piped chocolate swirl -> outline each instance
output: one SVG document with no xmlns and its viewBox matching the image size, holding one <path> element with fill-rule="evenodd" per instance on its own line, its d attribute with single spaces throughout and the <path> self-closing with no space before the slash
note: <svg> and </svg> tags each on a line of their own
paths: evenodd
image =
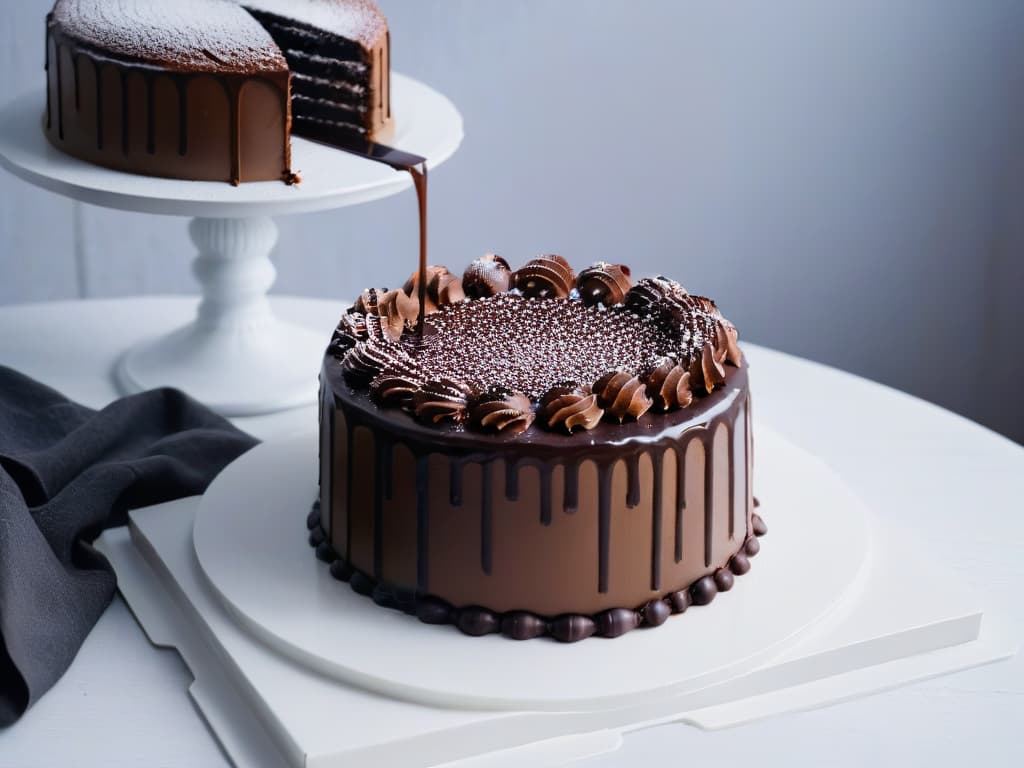
<svg viewBox="0 0 1024 768">
<path fill-rule="evenodd" d="M 513 272 L 503 258 L 489 253 L 472 263 L 461 278 L 439 265 L 425 270 L 423 328 L 418 327 L 419 273 L 414 273 L 400 290 L 366 290 L 341 321 L 332 347 L 353 387 L 369 387 L 378 403 L 386 406 L 416 404 L 413 413 L 443 428 L 494 431 L 498 416 L 467 418 L 469 402 L 479 403 L 487 392 L 519 393 L 515 406 L 524 416 L 498 432 L 520 435 L 532 428 L 573 431 L 591 429 L 601 417 L 620 422 L 639 419 L 651 409 L 666 411 L 690 406 L 695 395 L 709 394 L 724 382 L 724 366 L 741 364 L 735 326 L 723 317 L 712 300 L 690 294 L 678 283 L 662 276 L 632 283 L 629 267 L 599 262 L 576 274 L 567 260 L 557 255 L 540 256 Z M 566 381 L 586 392 L 570 404 Z M 449 404 L 453 381 L 459 385 L 458 407 Z M 502 412 L 498 405 L 479 406 L 480 413 Z M 397 358 L 401 364 L 398 373 L 388 363 Z"/>
</svg>

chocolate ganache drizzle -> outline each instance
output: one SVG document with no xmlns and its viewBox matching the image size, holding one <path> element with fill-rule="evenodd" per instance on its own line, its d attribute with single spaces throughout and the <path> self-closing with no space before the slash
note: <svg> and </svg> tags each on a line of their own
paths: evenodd
<svg viewBox="0 0 1024 768">
<path fill-rule="evenodd" d="M 429 511 L 442 487 L 452 510 L 467 505 L 465 472 L 473 466 L 473 506 L 478 514 L 479 570 L 485 577 L 494 573 L 497 493 L 512 502 L 520 497 L 520 475 L 528 466 L 538 472 L 538 524 L 551 527 L 557 495 L 561 512 L 573 516 L 581 501 L 581 471 L 585 462 L 596 468 L 597 528 L 596 595 L 618 600 L 611 572 L 613 474 L 618 464 L 625 464 L 625 509 L 651 504 L 649 589 L 640 608 L 620 601 L 604 611 L 639 611 L 636 623 L 655 624 L 691 602 L 701 605 L 731 586 L 732 575 L 748 568 L 742 551 L 753 535 L 750 504 L 750 412 L 745 367 L 734 327 L 708 298 L 690 295 L 680 284 L 662 276 L 633 282 L 625 266 L 598 263 L 576 274 L 563 257 L 542 255 L 514 273 L 503 258 L 489 253 L 471 264 L 461 279 L 443 267 L 421 267 L 399 290 L 368 289 L 342 317 L 329 348 L 323 408 L 328 444 L 347 445 L 343 509 L 373 508 L 372 524 L 360 518 L 360 513 L 324 514 L 323 525 L 337 559 L 385 590 L 384 538 L 401 534 L 385 520 L 399 448 L 410 453 L 415 467 L 415 574 L 407 588 L 424 597 L 437 593 L 431 575 L 444 564 L 430 563 L 431 535 L 447 535 Z M 703 447 L 701 544 L 686 538 L 696 510 L 687 510 L 687 452 L 695 441 Z M 605 602 L 583 609 L 567 639 L 621 630 L 629 621 L 600 612 Z M 680 598 L 675 575 L 665 582 L 663 571 L 697 555 L 702 574 Z M 372 538 L 372 564 L 359 564 L 356 550 Z M 445 478 L 430 468 L 439 451 L 445 454 Z M 373 471 L 371 491 L 350 480 Z M 727 503 L 713 501 L 728 476 Z M 344 432 L 335 443 L 336 401 Z M 495 632 L 493 620 L 474 628 Z M 328 487 L 323 499 L 339 498 Z M 662 545 L 665 532 L 675 539 Z M 723 461 L 730 471 L 715 469 Z"/>
</svg>

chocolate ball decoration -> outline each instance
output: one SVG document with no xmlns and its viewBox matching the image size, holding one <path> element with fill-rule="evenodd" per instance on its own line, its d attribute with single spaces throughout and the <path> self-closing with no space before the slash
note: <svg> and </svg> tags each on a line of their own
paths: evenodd
<svg viewBox="0 0 1024 768">
<path fill-rule="evenodd" d="M 575 285 L 576 275 L 567 260 L 557 254 L 548 254 L 532 260 L 513 274 L 513 285 L 524 297 L 541 299 L 554 298 L 567 298 Z"/>
<path fill-rule="evenodd" d="M 339 558 L 333 561 L 330 565 L 330 573 L 336 580 L 347 582 L 352 577 L 354 570 L 350 564 L 344 560 Z"/>
<path fill-rule="evenodd" d="M 667 598 L 670 607 L 673 613 L 677 614 L 684 613 L 691 604 L 691 598 L 689 590 L 681 590 L 669 594 Z"/>
<path fill-rule="evenodd" d="M 579 615 L 562 615 L 551 622 L 550 634 L 557 640 L 568 643 L 582 640 L 594 634 L 596 630 L 595 622 L 590 617 Z"/>
<path fill-rule="evenodd" d="M 366 596 L 371 596 L 376 586 L 375 580 L 371 577 L 359 571 L 355 571 L 351 577 L 349 583 L 352 589 L 359 594 Z"/>
<path fill-rule="evenodd" d="M 693 605 L 701 606 L 709 604 L 715 597 L 718 592 L 718 587 L 714 579 L 710 576 L 704 576 L 696 581 L 690 588 L 690 594 Z"/>
<path fill-rule="evenodd" d="M 513 611 L 504 615 L 501 624 L 501 631 L 504 636 L 516 640 L 528 640 L 543 635 L 546 630 L 546 621 L 531 613 L 523 611 Z"/>
<path fill-rule="evenodd" d="M 714 573 L 714 581 L 716 586 L 720 592 L 728 592 L 734 585 L 734 575 L 728 568 L 721 568 Z"/>
<path fill-rule="evenodd" d="M 450 621 L 452 613 L 452 608 L 448 603 L 438 598 L 427 596 L 419 599 L 416 605 L 416 615 L 421 622 L 429 624 L 445 624 Z"/>
<path fill-rule="evenodd" d="M 609 638 L 617 637 L 637 627 L 640 622 L 640 617 L 636 611 L 624 608 L 612 608 L 599 613 L 594 617 L 596 633 L 601 636 Z"/>
<path fill-rule="evenodd" d="M 627 266 L 599 262 L 582 271 L 577 278 L 576 287 L 581 300 L 588 306 L 598 305 L 611 306 L 623 303 L 627 293 L 632 285 L 630 278 L 630 270 Z"/>
<path fill-rule="evenodd" d="M 660 599 L 655 599 L 648 602 L 642 609 L 645 622 L 648 626 L 655 627 L 659 626 L 665 622 L 671 614 L 671 609 L 668 603 Z"/>
<path fill-rule="evenodd" d="M 318 499 L 313 505 L 310 512 L 307 517 L 306 521 L 307 529 L 311 531 L 315 528 L 320 526 L 321 520 L 321 505 Z"/>
<path fill-rule="evenodd" d="M 730 571 L 736 575 L 742 575 L 746 573 L 750 570 L 751 566 L 750 562 L 746 554 L 741 550 L 732 557 L 729 564 Z"/>
<path fill-rule="evenodd" d="M 500 256 L 489 253 L 473 261 L 464 271 L 462 279 L 462 288 L 466 296 L 471 299 L 485 298 L 510 290 L 512 286 L 512 272 L 506 260 Z"/>
<path fill-rule="evenodd" d="M 318 544 L 315 550 L 315 555 L 318 560 L 329 564 L 337 558 L 337 554 L 331 544 L 326 540 Z"/>
<path fill-rule="evenodd" d="M 465 634 L 473 636 L 482 636 L 500 631 L 500 622 L 494 613 L 484 608 L 475 606 L 470 606 L 460 610 L 456 622 L 459 629 Z"/>
<path fill-rule="evenodd" d="M 744 549 L 748 557 L 752 557 L 759 553 L 760 549 L 760 543 L 756 536 L 750 536 L 745 543 Z"/>
<path fill-rule="evenodd" d="M 397 607 L 392 591 L 390 588 L 383 584 L 378 583 L 374 588 L 370 596 L 373 602 L 381 607 L 392 608 Z"/>
</svg>

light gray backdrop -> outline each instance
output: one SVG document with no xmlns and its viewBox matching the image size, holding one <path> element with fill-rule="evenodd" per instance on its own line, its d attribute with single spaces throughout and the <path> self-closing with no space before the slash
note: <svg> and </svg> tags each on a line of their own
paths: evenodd
<svg viewBox="0 0 1024 768">
<path fill-rule="evenodd" d="M 717 299 L 744 337 L 825 362 L 918 394 L 1024 441 L 1022 310 L 1024 286 L 1024 4 L 1018 0 L 894 0 L 750 2 L 427 0 L 381 0 L 392 27 L 394 66 L 445 91 L 465 114 L 466 140 L 458 155 L 432 177 L 430 235 L 432 261 L 459 268 L 489 249 L 518 263 L 541 251 L 560 252 L 579 265 L 600 259 L 627 262 L 640 275 L 664 272 Z M 0 174 L 0 303 L 196 290 L 188 268 L 190 249 L 183 220 L 113 212 L 68 202 Z M 276 292 L 343 298 L 370 284 L 397 284 L 412 270 L 415 256 L 414 201 L 408 194 L 347 210 L 282 219 Z M 0 0 L 0 99 L 42 85 L 43 16 L 51 0 Z"/>
</svg>

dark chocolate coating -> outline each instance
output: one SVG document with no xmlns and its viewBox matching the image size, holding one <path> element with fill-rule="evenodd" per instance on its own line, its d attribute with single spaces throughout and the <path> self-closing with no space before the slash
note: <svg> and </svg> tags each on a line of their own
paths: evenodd
<svg viewBox="0 0 1024 768">
<path fill-rule="evenodd" d="M 639 612 L 624 608 L 612 608 L 599 613 L 594 617 L 597 634 L 604 637 L 611 638 L 617 637 L 639 626 Z"/>
<path fill-rule="evenodd" d="M 691 601 L 693 605 L 701 606 L 709 604 L 715 597 L 718 592 L 718 588 L 714 578 L 711 576 L 704 576 L 694 583 L 690 588 Z"/>
<path fill-rule="evenodd" d="M 726 568 L 723 568 L 716 571 L 714 575 L 714 580 L 719 592 L 727 592 L 734 586 L 734 576 L 732 572 Z"/>
<path fill-rule="evenodd" d="M 591 636 L 596 630 L 595 622 L 590 617 L 570 614 L 557 617 L 551 622 L 550 631 L 552 637 L 562 642 L 576 642 Z"/>
<path fill-rule="evenodd" d="M 669 594 L 667 598 L 670 607 L 673 613 L 678 614 L 685 612 L 692 602 L 689 590 L 679 590 Z"/>
<path fill-rule="evenodd" d="M 315 547 L 315 554 L 318 559 L 326 563 L 331 563 L 338 557 L 334 549 L 329 542 L 323 541 Z"/>
<path fill-rule="evenodd" d="M 353 590 L 360 594 L 368 596 L 372 594 L 376 586 L 375 581 L 370 577 L 357 570 L 351 577 L 349 583 Z"/>
<path fill-rule="evenodd" d="M 751 564 L 746 554 L 742 550 L 732 557 L 729 564 L 729 568 L 732 573 L 736 575 L 742 575 L 748 572 L 751 568 Z"/>
<path fill-rule="evenodd" d="M 316 499 L 306 520 L 307 530 L 311 531 L 315 528 L 319 526 L 321 522 L 320 501 Z"/>
<path fill-rule="evenodd" d="M 671 614 L 671 609 L 666 601 L 659 599 L 651 601 L 644 606 L 643 610 L 643 614 L 645 622 L 648 626 L 655 627 L 664 623 Z"/>
<path fill-rule="evenodd" d="M 480 636 L 497 632 L 501 629 L 501 624 L 497 616 L 492 612 L 485 608 L 474 606 L 470 606 L 460 610 L 457 619 L 457 626 L 463 633 L 473 636 Z"/>
<path fill-rule="evenodd" d="M 374 603 L 383 607 L 393 608 L 397 608 L 391 589 L 383 584 L 378 583 L 374 588 L 370 596 Z"/>
<path fill-rule="evenodd" d="M 336 580 L 348 582 L 352 577 L 354 570 L 350 564 L 341 559 L 335 559 L 330 565 L 330 573 Z"/>
<path fill-rule="evenodd" d="M 503 635 L 512 639 L 521 640 L 531 639 L 546 634 L 546 622 L 532 613 L 521 611 L 514 611 L 504 615 L 501 622 L 501 631 Z"/>
<path fill-rule="evenodd" d="M 446 624 L 451 620 L 452 612 L 451 606 L 444 601 L 437 598 L 429 597 L 424 597 L 417 601 L 415 613 L 418 619 L 423 622 L 429 624 Z"/>
</svg>

